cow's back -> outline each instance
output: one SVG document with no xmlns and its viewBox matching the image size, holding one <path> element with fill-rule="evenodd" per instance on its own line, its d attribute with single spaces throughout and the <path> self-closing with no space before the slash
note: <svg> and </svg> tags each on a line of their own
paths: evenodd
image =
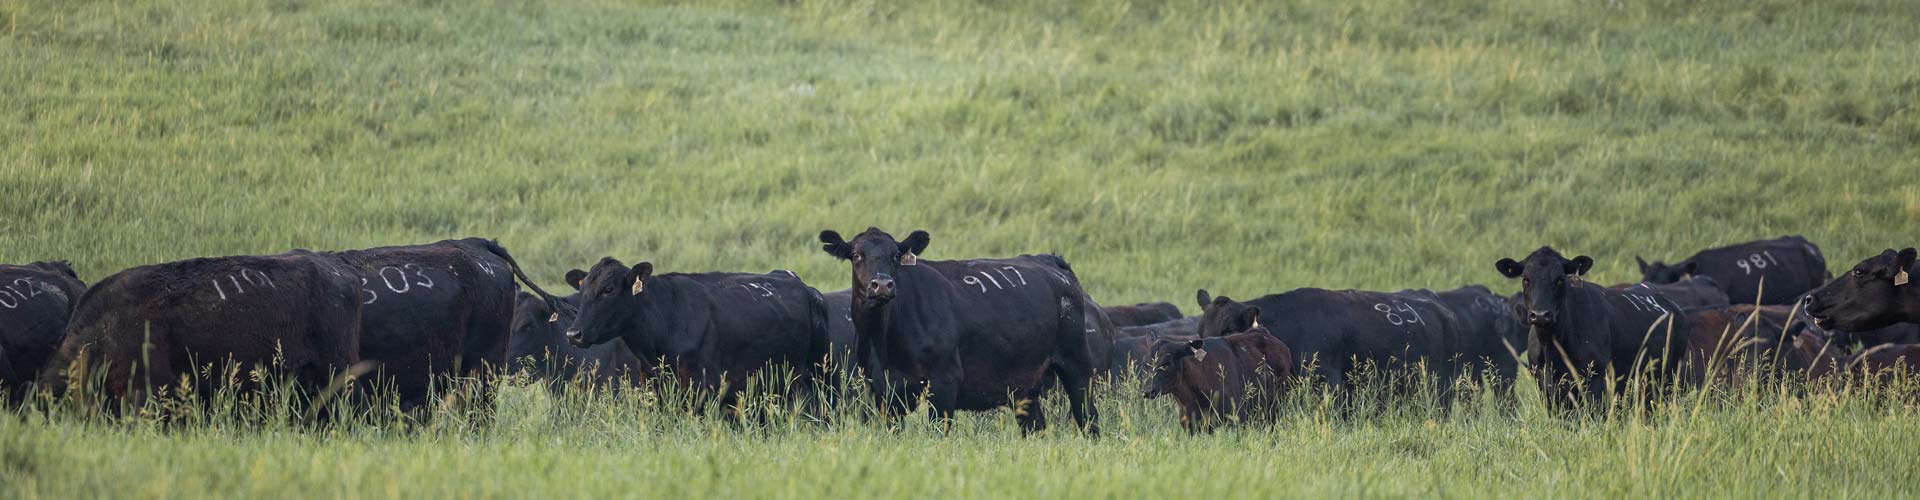
<svg viewBox="0 0 1920 500">
<path fill-rule="evenodd" d="M 1456 353 L 1462 362 L 1491 369 L 1496 375 L 1509 380 L 1516 376 L 1519 362 L 1516 356 L 1526 348 L 1526 328 L 1506 299 L 1481 286 L 1476 285 L 1435 293 L 1439 300 L 1453 312 L 1458 323 Z"/>
<path fill-rule="evenodd" d="M 1454 316 L 1435 300 L 1413 295 L 1349 290 L 1344 291 L 1304 288 L 1245 302 L 1261 308 L 1261 323 L 1291 349 L 1297 370 L 1312 366 L 1318 375 L 1337 382 L 1346 379 L 1346 371 L 1371 365 L 1377 369 L 1397 370 L 1419 360 L 1430 360 L 1429 369 L 1442 369 L 1450 379 L 1450 363 L 1440 362 L 1451 355 L 1456 326 Z"/>
<path fill-rule="evenodd" d="M 332 253 L 355 268 L 363 301 L 362 326 L 362 358 L 377 363 L 382 383 L 394 383 L 404 404 L 417 404 L 426 397 L 435 377 L 481 374 L 482 370 L 503 368 L 507 358 L 515 290 L 510 264 L 489 250 L 486 240 L 473 238 L 420 245 L 384 247 Z"/>
<path fill-rule="evenodd" d="M 1078 324 L 1087 320 L 1079 309 L 1086 307 L 1083 295 L 1064 272 L 1048 263 L 1025 257 L 1009 259 L 987 259 L 963 261 L 921 261 L 921 266 L 938 273 L 942 281 L 944 307 L 931 307 L 927 309 L 945 309 L 968 371 L 996 369 L 984 365 L 1006 362 L 1019 366 L 1035 364 L 1036 359 L 1050 356 L 1061 347 L 1063 340 L 1059 334 L 1067 314 L 1073 314 Z M 1028 348 L 1004 349 L 1009 346 Z"/>
<path fill-rule="evenodd" d="M 798 371 L 808 370 L 829 352 L 827 306 L 822 295 L 790 273 L 751 274 L 743 273 L 707 273 L 685 274 L 673 273 L 655 277 L 675 280 L 678 288 L 690 294 L 679 307 L 698 309 L 689 313 L 710 319 L 712 328 L 702 346 L 691 348 L 702 352 L 701 357 L 720 365 L 706 368 L 732 374 L 745 374 L 773 364 L 786 364 Z"/>
<path fill-rule="evenodd" d="M 1699 274 L 1712 277 L 1726 293 L 1732 304 L 1789 304 L 1806 292 L 1824 284 L 1828 274 L 1824 257 L 1815 245 L 1799 236 L 1789 236 L 1776 239 L 1757 241 L 1705 250 L 1686 260 L 1696 264 Z"/>
</svg>

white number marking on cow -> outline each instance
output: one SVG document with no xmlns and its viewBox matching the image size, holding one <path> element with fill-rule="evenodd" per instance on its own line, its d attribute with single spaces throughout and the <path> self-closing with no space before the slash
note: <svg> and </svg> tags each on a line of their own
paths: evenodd
<svg viewBox="0 0 1920 500">
<path fill-rule="evenodd" d="M 363 276 L 362 279 L 362 290 L 367 296 L 367 297 L 363 304 L 371 304 L 378 300 L 378 296 L 377 292 L 367 287 L 370 281 L 369 279 Z"/>
<path fill-rule="evenodd" d="M 403 269 L 413 271 L 413 275 L 421 281 L 411 283 L 422 287 L 430 289 L 434 287 L 434 282 L 428 277 L 424 273 L 421 267 L 417 264 L 404 264 Z"/>
<path fill-rule="evenodd" d="M 13 281 L 7 288 L 11 290 L 22 300 L 30 299 L 38 296 L 44 293 L 42 289 L 44 284 L 37 285 L 31 278 L 20 278 Z M 21 287 L 25 287 L 26 291 L 22 292 Z"/>
<path fill-rule="evenodd" d="M 483 261 L 475 261 L 482 272 L 490 276 L 494 276 L 495 272 L 492 265 L 487 262 Z"/>
<path fill-rule="evenodd" d="M 16 309 L 22 301 L 20 298 L 14 297 L 12 293 L 5 291 L 0 291 L 0 306 L 10 309 Z"/>
<path fill-rule="evenodd" d="M 971 275 L 967 275 L 962 277 L 962 282 L 967 284 L 979 286 L 981 292 L 985 293 L 987 290 L 984 282 L 977 277 Z"/>
<path fill-rule="evenodd" d="M 1779 265 L 1778 260 L 1768 250 L 1763 252 L 1750 254 L 1748 256 L 1736 260 L 1736 265 L 1744 270 L 1744 274 L 1752 274 L 1756 269 L 1763 270 L 1767 268 L 1771 265 Z"/>
<path fill-rule="evenodd" d="M 1000 289 L 1002 290 L 1006 287 L 1004 287 L 986 271 L 977 271 L 981 276 L 985 278 L 994 285 L 996 289 Z"/>
<path fill-rule="evenodd" d="M 1669 310 L 1659 303 L 1658 299 L 1653 296 L 1634 294 L 1625 294 L 1624 296 L 1633 307 L 1642 312 L 1657 312 L 1663 314 L 1668 314 Z"/>
<path fill-rule="evenodd" d="M 239 277 L 257 289 L 263 288 L 277 288 L 272 282 L 269 276 L 262 272 L 250 269 L 243 269 L 238 273 Z"/>
<path fill-rule="evenodd" d="M 382 278 L 383 282 L 388 289 L 396 293 L 405 293 L 411 289 L 412 285 L 407 279 L 404 271 L 395 267 L 388 266 L 380 269 L 376 274 Z M 392 271 L 399 279 L 399 285 L 396 286 L 393 278 L 388 275 L 388 271 Z"/>
<path fill-rule="evenodd" d="M 1013 286 L 1014 281 L 1016 277 L 1019 279 L 1019 284 L 1023 286 L 1028 284 L 1018 269 L 1011 266 L 1003 266 L 995 270 L 1006 280 L 1009 286 Z M 1011 277 L 1007 276 L 1007 271 L 1013 271 L 1013 276 Z"/>
<path fill-rule="evenodd" d="M 1386 303 L 1377 303 L 1372 307 L 1375 311 L 1383 313 L 1384 317 L 1393 325 L 1398 326 L 1405 324 L 1422 323 L 1421 318 L 1416 310 L 1409 305 L 1399 302 L 1393 302 L 1391 306 Z"/>
<path fill-rule="evenodd" d="M 774 297 L 774 292 L 770 287 L 761 283 L 747 283 L 740 286 L 759 292 L 761 297 Z"/>
</svg>

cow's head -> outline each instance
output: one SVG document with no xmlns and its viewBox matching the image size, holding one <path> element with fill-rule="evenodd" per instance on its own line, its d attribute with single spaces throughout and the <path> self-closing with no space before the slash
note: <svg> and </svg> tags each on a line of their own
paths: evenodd
<svg viewBox="0 0 1920 500">
<path fill-rule="evenodd" d="M 856 307 L 876 308 L 884 305 L 898 293 L 896 277 L 901 266 L 917 265 L 919 255 L 923 253 L 930 240 L 929 234 L 922 230 L 913 231 L 904 241 L 897 241 L 889 234 L 877 228 L 871 227 L 858 235 L 850 242 L 843 239 L 839 233 L 831 230 L 824 231 L 818 236 L 825 252 L 837 258 L 849 261 L 852 266 L 852 293 Z"/>
<path fill-rule="evenodd" d="M 1908 248 L 1898 252 L 1889 249 L 1878 255 L 1861 261 L 1848 272 L 1806 295 L 1804 299 L 1806 312 L 1815 319 L 1818 326 L 1828 329 L 1856 332 L 1882 328 L 1899 322 L 1920 320 L 1915 314 L 1913 301 L 1920 299 L 1915 290 L 1920 284 L 1915 283 L 1916 248 Z"/>
<path fill-rule="evenodd" d="M 1142 391 L 1142 397 L 1150 399 L 1164 395 L 1190 393 L 1201 388 L 1184 385 L 1202 383 L 1215 379 L 1205 367 L 1207 353 L 1204 339 L 1183 340 L 1179 341 L 1163 339 L 1155 341 L 1149 351 L 1153 366 L 1153 371 Z"/>
<path fill-rule="evenodd" d="M 1495 262 L 1496 269 L 1509 279 L 1518 278 L 1523 283 L 1519 306 L 1524 313 L 1519 318 L 1531 325 L 1540 327 L 1551 326 L 1557 321 L 1558 311 L 1563 310 L 1563 302 L 1570 287 L 1583 286 L 1582 277 L 1594 265 L 1591 257 L 1583 256 L 1567 259 L 1549 247 L 1541 247 L 1522 261 L 1517 262 L 1507 257 Z"/>
<path fill-rule="evenodd" d="M 60 260 L 62 261 L 55 261 L 33 262 L 28 267 L 35 267 L 48 272 L 57 274 L 61 274 L 74 279 L 78 279 L 77 272 L 73 269 L 68 261 Z"/>
<path fill-rule="evenodd" d="M 570 309 L 567 314 L 555 315 L 553 309 L 540 297 L 523 291 L 516 294 L 516 301 L 511 323 L 510 338 L 519 343 L 519 339 L 536 339 L 543 344 L 551 343 L 570 327 L 574 315 Z M 571 309 L 577 302 L 579 296 L 557 298 L 556 302 L 560 307 Z"/>
<path fill-rule="evenodd" d="M 645 290 L 645 282 L 653 275 L 653 264 L 642 262 L 629 268 L 617 259 L 606 257 L 591 268 L 579 282 L 579 310 L 572 326 L 564 333 L 570 343 L 582 347 L 603 343 L 615 338 L 637 319 L 640 310 L 639 303 Z M 573 281 L 573 273 L 569 273 L 569 282 Z"/>
<path fill-rule="evenodd" d="M 1226 296 L 1210 297 L 1206 290 L 1202 289 L 1196 292 L 1196 300 L 1203 312 L 1196 334 L 1201 338 L 1223 336 L 1233 332 L 1247 331 L 1258 326 L 1261 311 L 1258 307 L 1235 301 Z"/>
<path fill-rule="evenodd" d="M 1643 276 L 1642 282 L 1658 284 L 1664 284 L 1677 282 L 1687 277 L 1696 275 L 1698 270 L 1697 263 L 1690 261 L 1670 265 L 1657 261 L 1650 264 L 1639 257 L 1634 256 Z"/>
</svg>

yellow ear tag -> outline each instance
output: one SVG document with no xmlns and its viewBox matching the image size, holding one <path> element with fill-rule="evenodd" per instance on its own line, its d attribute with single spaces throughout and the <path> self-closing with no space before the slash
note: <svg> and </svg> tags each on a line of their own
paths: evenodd
<svg viewBox="0 0 1920 500">
<path fill-rule="evenodd" d="M 1205 350 L 1198 348 L 1192 348 L 1193 354 L 1195 361 L 1203 361 L 1207 354 Z"/>
<path fill-rule="evenodd" d="M 633 295 L 637 295 L 643 292 L 643 278 L 636 278 L 633 284 L 631 291 Z"/>
<path fill-rule="evenodd" d="M 917 265 L 917 256 L 911 252 L 904 252 L 900 260 L 900 265 L 909 266 Z"/>
<path fill-rule="evenodd" d="M 1574 287 L 1583 287 L 1584 282 L 1580 274 L 1573 274 L 1569 276 L 1569 284 Z"/>
<path fill-rule="evenodd" d="M 1896 274 L 1893 282 L 1895 286 L 1902 286 L 1908 284 L 1910 279 L 1908 271 L 1903 270 Z"/>
</svg>

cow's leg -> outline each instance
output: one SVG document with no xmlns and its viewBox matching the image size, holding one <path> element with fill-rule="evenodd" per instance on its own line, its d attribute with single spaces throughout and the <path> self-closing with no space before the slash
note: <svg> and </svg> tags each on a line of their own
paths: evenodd
<svg viewBox="0 0 1920 500">
<path fill-rule="evenodd" d="M 1015 401 L 1017 413 L 1016 419 L 1022 430 L 1023 436 L 1044 430 L 1047 426 L 1042 400 L 1045 392 L 1041 390 L 1029 390 Z"/>
<path fill-rule="evenodd" d="M 1098 412 L 1089 394 L 1093 375 L 1088 367 L 1068 368 L 1060 370 L 1060 379 L 1067 393 L 1070 404 L 1070 414 L 1084 431 L 1093 436 L 1099 436 Z"/>
<path fill-rule="evenodd" d="M 959 387 L 963 377 L 962 368 L 956 360 L 947 367 L 933 369 L 934 375 L 927 381 L 928 397 L 931 408 L 929 415 L 934 420 L 942 423 L 943 427 L 951 425 L 953 415 L 958 406 Z"/>
</svg>

